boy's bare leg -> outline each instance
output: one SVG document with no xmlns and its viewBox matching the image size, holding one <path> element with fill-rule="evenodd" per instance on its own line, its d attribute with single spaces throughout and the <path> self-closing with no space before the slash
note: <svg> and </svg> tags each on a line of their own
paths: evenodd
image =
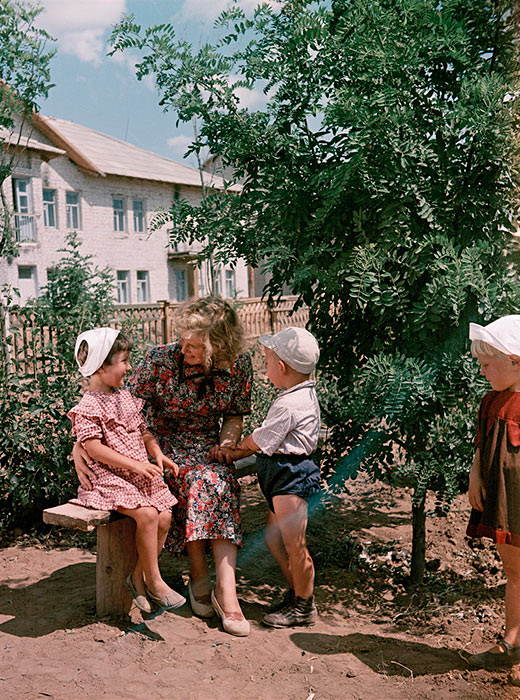
<svg viewBox="0 0 520 700">
<path fill-rule="evenodd" d="M 277 518 L 276 514 L 269 510 L 266 522 L 264 533 L 265 542 L 271 554 L 277 563 L 281 571 L 287 582 L 290 589 L 294 590 L 294 586 L 290 566 L 288 554 L 285 548 Z"/>
<path fill-rule="evenodd" d="M 520 646 L 520 548 L 507 544 L 498 544 L 497 549 L 502 561 L 507 581 L 505 595 L 505 632 L 503 636 L 504 640 L 509 643 L 514 647 Z"/>
<path fill-rule="evenodd" d="M 308 503 L 295 494 L 273 496 L 273 505 L 277 522 L 288 559 L 289 575 L 294 585 L 294 592 L 297 597 L 308 598 L 313 597 L 314 581 L 314 565 L 306 544 L 306 531 L 308 520 Z"/>
</svg>

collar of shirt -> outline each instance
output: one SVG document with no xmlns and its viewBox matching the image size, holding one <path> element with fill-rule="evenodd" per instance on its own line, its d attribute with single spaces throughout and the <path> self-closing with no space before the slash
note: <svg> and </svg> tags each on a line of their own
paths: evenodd
<svg viewBox="0 0 520 700">
<path fill-rule="evenodd" d="M 302 388 L 310 388 L 315 386 L 315 380 L 305 380 L 305 381 L 287 389 L 280 391 L 278 397 L 284 396 L 298 390 Z"/>
</svg>

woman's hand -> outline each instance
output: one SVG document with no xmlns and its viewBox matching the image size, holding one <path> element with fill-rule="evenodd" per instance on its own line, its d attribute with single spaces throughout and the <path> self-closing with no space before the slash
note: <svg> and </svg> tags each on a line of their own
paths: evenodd
<svg viewBox="0 0 520 700">
<path fill-rule="evenodd" d="M 96 480 L 96 476 L 92 470 L 88 466 L 94 462 L 79 442 L 75 442 L 72 452 L 75 470 L 80 483 L 83 488 L 88 491 L 92 490 L 94 481 Z"/>
<path fill-rule="evenodd" d="M 232 451 L 231 447 L 216 445 L 211 448 L 208 455 L 209 459 L 216 461 L 220 463 L 232 464 L 234 460 L 230 453 Z"/>
<path fill-rule="evenodd" d="M 177 477 L 179 473 L 179 466 L 168 457 L 161 452 L 155 456 L 156 461 L 163 471 L 166 469 L 173 473 L 174 476 Z"/>
</svg>

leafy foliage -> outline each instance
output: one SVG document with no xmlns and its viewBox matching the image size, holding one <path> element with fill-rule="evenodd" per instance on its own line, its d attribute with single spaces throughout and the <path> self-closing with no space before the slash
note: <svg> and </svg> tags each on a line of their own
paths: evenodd
<svg viewBox="0 0 520 700">
<path fill-rule="evenodd" d="M 108 324 L 112 310 L 113 280 L 106 270 L 99 270 L 93 266 L 89 256 L 82 256 L 75 235 L 71 233 L 62 258 L 49 278 L 49 282 L 42 295 L 22 311 L 32 317 L 34 329 L 44 325 L 52 326 L 53 334 L 40 349 L 39 358 L 52 367 L 52 373 L 46 373 L 41 365 L 33 377 L 21 377 L 16 361 L 6 362 L 4 357 L 0 365 L 0 412 L 2 419 L 0 430 L 0 527 L 28 524 L 41 519 L 41 510 L 48 505 L 55 505 L 73 494 L 77 487 L 77 480 L 70 461 L 72 445 L 71 425 L 66 413 L 78 401 L 80 388 L 76 364 L 73 358 L 74 341 L 78 333 L 89 328 Z"/>
<path fill-rule="evenodd" d="M 54 39 L 45 31 L 35 26 L 35 21 L 42 9 L 18 0 L 0 0 L 0 257 L 15 254 L 17 249 L 11 225 L 11 216 L 4 193 L 1 187 L 5 180 L 12 172 L 23 148 L 22 131 L 31 114 L 38 109 L 38 100 L 46 97 L 53 86 L 50 81 L 50 63 L 55 51 L 47 50 L 47 44 Z"/>
<path fill-rule="evenodd" d="M 426 488 L 438 491 L 439 503 L 451 500 L 464 483 L 470 459 L 475 410 L 483 390 L 467 355 L 467 330 L 469 321 L 485 322 L 519 308 L 518 276 L 509 254 L 518 211 L 518 55 L 515 42 L 516 7 L 509 0 L 447 0 L 441 3 L 431 0 L 289 0 L 273 7 L 263 3 L 249 17 L 235 4 L 216 21 L 224 33 L 218 46 L 205 46 L 197 51 L 178 39 L 169 24 L 142 30 L 129 16 L 114 29 L 112 50 L 139 49 L 143 54 L 136 76 L 154 74 L 164 108 L 176 112 L 179 121 L 201 120 L 201 127 L 188 152 L 207 148 L 244 183 L 239 197 L 229 191 L 213 192 L 200 208 L 180 201 L 171 208 L 172 240 L 202 240 L 207 254 L 241 257 L 254 266 L 266 259 L 271 276 L 266 292 L 275 297 L 286 284 L 310 309 L 311 326 L 322 344 L 321 372 L 337 383 L 336 397 L 326 407 L 325 420 L 332 429 L 332 464 L 337 482 L 363 465 L 376 474 L 413 486 L 416 507 L 421 505 Z M 264 106 L 253 111 L 240 105 L 237 88 L 264 93 Z"/>
</svg>

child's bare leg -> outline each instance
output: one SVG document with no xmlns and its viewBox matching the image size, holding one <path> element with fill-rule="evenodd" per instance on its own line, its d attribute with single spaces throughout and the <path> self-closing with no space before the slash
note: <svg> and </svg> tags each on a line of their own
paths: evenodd
<svg viewBox="0 0 520 700">
<path fill-rule="evenodd" d="M 505 627 L 504 640 L 509 643 L 514 647 L 520 646 L 520 548 L 506 544 L 496 545 L 504 567 L 505 576 L 507 580 L 506 584 L 505 601 Z"/>
<path fill-rule="evenodd" d="M 133 575 L 134 585 L 138 593 L 145 594 L 144 582 L 154 594 L 159 595 L 167 593 L 170 589 L 161 577 L 158 562 L 158 531 L 159 513 L 155 507 L 141 507 L 133 509 L 128 509 L 120 507 L 118 511 L 134 519 L 136 523 L 136 545 L 139 557 Z"/>
<path fill-rule="evenodd" d="M 158 554 L 162 551 L 170 527 L 171 521 L 171 512 L 168 510 L 164 510 L 159 512 L 158 525 Z"/>
<path fill-rule="evenodd" d="M 314 580 L 314 565 L 306 544 L 306 531 L 308 519 L 308 506 L 306 501 L 297 495 L 288 494 L 273 496 L 273 505 L 277 522 L 288 558 L 290 576 L 294 585 L 294 590 L 297 597 L 309 598 L 313 596 Z"/>
<path fill-rule="evenodd" d="M 266 522 L 264 534 L 266 545 L 279 567 L 288 584 L 289 588 L 294 590 L 294 586 L 290 566 L 288 554 L 285 548 L 277 518 L 276 514 L 269 510 Z"/>
</svg>

